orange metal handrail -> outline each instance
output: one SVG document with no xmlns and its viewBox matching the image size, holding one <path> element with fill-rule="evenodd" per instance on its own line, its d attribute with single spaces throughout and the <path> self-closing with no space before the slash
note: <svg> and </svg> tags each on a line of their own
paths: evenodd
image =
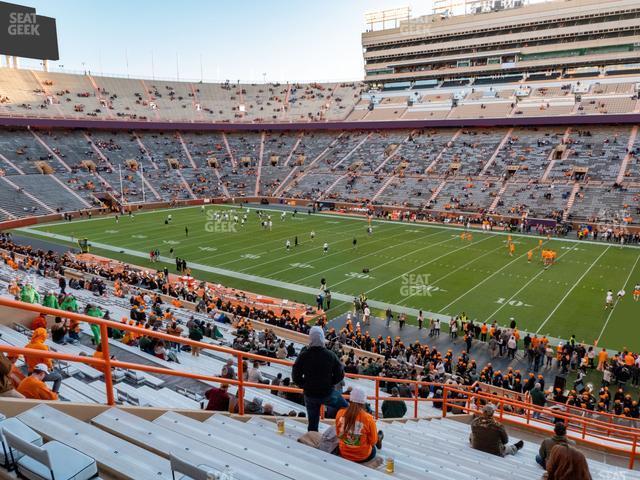
<svg viewBox="0 0 640 480">
<path fill-rule="evenodd" d="M 190 339 L 114 321 L 72 312 L 50 308 L 37 304 L 32 304 L 6 298 L 0 298 L 0 305 L 12 308 L 46 314 L 99 325 L 101 329 L 101 345 L 104 359 L 98 359 L 87 357 L 37 350 L 22 349 L 15 347 L 0 345 L 0 351 L 12 352 L 21 354 L 25 353 L 46 358 L 55 358 L 75 362 L 93 363 L 103 366 L 105 370 L 105 382 L 107 390 L 107 400 L 109 405 L 114 405 L 112 375 L 109 367 L 120 367 L 132 370 L 145 371 L 223 383 L 238 385 L 239 414 L 244 414 L 244 405 L 243 400 L 245 387 L 264 388 L 301 393 L 302 389 L 291 387 L 283 387 L 279 388 L 275 386 L 251 383 L 243 379 L 243 360 L 248 359 L 285 365 L 292 366 L 293 362 L 241 351 L 218 345 L 196 341 Z M 127 331 L 176 343 L 181 343 L 193 347 L 225 353 L 237 357 L 239 382 L 235 383 L 223 378 L 196 374 L 120 361 L 110 359 L 107 328 Z M 434 383 L 411 380 L 372 376 L 347 373 L 346 378 L 361 379 L 370 381 L 414 384 L 420 385 L 439 385 Z M 375 396 L 368 399 L 381 398 L 377 386 Z"/>
<path fill-rule="evenodd" d="M 614 425 L 623 429 L 627 429 L 640 433 L 640 426 L 631 426 L 640 424 L 640 419 L 623 416 L 608 412 L 603 412 L 585 409 L 580 407 L 568 405 L 554 400 L 546 400 L 547 408 L 554 406 L 561 408 L 566 412 L 576 416 L 589 418 L 594 422 L 605 423 L 609 425 Z M 501 387 L 497 387 L 486 383 L 480 382 L 477 384 L 482 387 L 485 392 L 488 391 L 495 395 L 509 399 L 511 396 L 516 397 L 510 399 L 526 403 L 531 403 L 528 393 L 523 393 L 511 391 Z M 622 422 L 628 422 L 633 425 L 616 424 L 615 421 Z M 608 420 L 605 420 L 593 417 L 603 417 Z"/>
<path fill-rule="evenodd" d="M 176 376 L 223 384 L 237 385 L 238 413 L 244 415 L 244 389 L 248 387 L 299 393 L 304 391 L 299 388 L 260 384 L 246 381 L 243 377 L 243 360 L 251 359 L 291 366 L 293 362 L 235 350 L 230 348 L 197 341 L 160 332 L 77 313 L 64 311 L 4 298 L 0 298 L 0 306 L 57 316 L 99 325 L 101 330 L 101 342 L 103 358 L 78 356 L 52 351 L 46 351 L 6 345 L 0 345 L 0 352 L 35 356 L 89 364 L 104 368 L 105 384 L 107 391 L 107 404 L 114 405 L 112 371 L 113 367 Z M 463 386 L 413 380 L 370 376 L 355 374 L 347 374 L 347 378 L 356 378 L 374 382 L 376 395 L 367 397 L 375 402 L 375 417 L 379 417 L 379 400 L 414 402 L 413 418 L 418 418 L 418 406 L 420 402 L 442 402 L 442 417 L 446 416 L 448 407 L 453 407 L 462 411 L 473 413 L 479 410 L 472 407 L 479 401 L 492 402 L 499 404 L 499 416 L 506 421 L 541 431 L 547 432 L 550 430 L 531 423 L 532 411 L 565 419 L 570 426 L 581 425 L 581 441 L 619 452 L 629 453 L 629 449 L 623 446 L 631 447 L 629 466 L 633 467 L 640 429 L 617 425 L 551 409 L 538 407 L 529 403 L 502 397 L 481 391 L 473 391 L 473 386 Z M 116 360 L 110 358 L 107 330 L 109 328 L 128 331 L 176 343 L 180 343 L 203 349 L 226 353 L 237 358 L 238 368 L 238 379 L 232 379 Z M 381 396 L 380 382 L 402 383 L 411 385 L 415 397 L 406 398 Z M 419 389 L 424 386 L 443 388 L 443 399 L 422 398 L 418 395 Z M 513 410 L 520 410 L 526 414 L 509 411 L 508 416 L 526 419 L 524 424 L 505 418 L 505 406 L 509 406 Z M 605 440 L 621 447 L 594 442 L 586 437 Z M 450 393 L 461 394 L 461 398 L 450 399 Z M 551 423 L 536 419 L 540 424 Z"/>
<path fill-rule="evenodd" d="M 633 429 L 617 431 L 615 437 L 609 436 L 610 424 L 605 422 L 596 422 L 591 419 L 552 409 L 536 406 L 532 404 L 508 399 L 483 392 L 469 392 L 457 389 L 455 386 L 445 385 L 444 389 L 442 409 L 442 417 L 446 416 L 448 408 L 457 409 L 467 413 L 479 414 L 481 409 L 472 406 L 482 402 L 498 404 L 498 416 L 500 420 L 517 426 L 530 428 L 540 432 L 548 433 L 550 429 L 531 423 L 531 416 L 532 412 L 552 417 L 554 419 L 562 419 L 567 425 L 567 431 L 572 432 L 579 431 L 579 436 L 569 435 L 570 437 L 589 445 L 629 455 L 628 469 L 633 469 L 635 462 L 637 447 L 638 433 Z M 466 406 L 461 404 L 459 399 L 453 400 L 449 399 L 449 393 L 458 393 L 469 397 L 470 401 Z M 553 426 L 553 422 L 540 417 L 533 419 L 541 425 Z M 513 407 L 513 411 L 508 411 L 505 417 L 505 406 Z M 525 423 L 518 422 L 515 418 L 525 418 Z M 602 440 L 610 444 L 595 441 L 591 439 Z M 526 412 L 520 414 L 518 410 Z M 574 427 L 577 423 L 579 428 Z"/>
</svg>

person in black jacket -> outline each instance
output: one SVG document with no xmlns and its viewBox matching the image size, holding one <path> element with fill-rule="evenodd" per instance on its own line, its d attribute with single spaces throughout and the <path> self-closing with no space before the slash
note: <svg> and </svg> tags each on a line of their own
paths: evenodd
<svg viewBox="0 0 640 480">
<path fill-rule="evenodd" d="M 61 274 L 59 278 L 58 283 L 60 289 L 60 293 L 62 294 L 66 294 L 66 288 L 67 284 L 66 279 L 64 276 L 64 274 Z"/>
<path fill-rule="evenodd" d="M 342 364 L 336 355 L 325 347 L 324 333 L 321 327 L 313 326 L 309 333 L 309 345 L 301 351 L 294 364 L 292 372 L 293 382 L 303 389 L 308 421 L 308 431 L 318 431 L 321 405 L 326 405 L 337 409 L 346 408 L 348 404 L 341 395 L 339 391 L 335 389 L 335 385 L 342 381 L 344 377 L 344 372 Z"/>
</svg>

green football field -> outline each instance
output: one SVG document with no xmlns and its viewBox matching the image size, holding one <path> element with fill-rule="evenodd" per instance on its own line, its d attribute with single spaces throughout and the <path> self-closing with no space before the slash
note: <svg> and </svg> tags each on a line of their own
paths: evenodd
<svg viewBox="0 0 640 480">
<path fill-rule="evenodd" d="M 91 252 L 143 266 L 164 267 L 163 262 L 150 264 L 148 251 L 158 248 L 164 261 L 175 273 L 175 264 L 169 255 L 170 247 L 178 257 L 186 259 L 195 277 L 255 292 L 313 304 L 323 277 L 334 297 L 328 316 L 335 317 L 352 307 L 352 296 L 365 292 L 377 313 L 390 304 L 395 311 L 407 310 L 411 323 L 417 310 L 453 316 L 464 311 L 472 319 L 507 324 L 512 316 L 522 330 L 562 338 L 575 334 L 579 341 L 595 342 L 612 349 L 625 347 L 640 350 L 640 303 L 632 300 L 633 286 L 640 281 L 640 249 L 562 239 L 545 240 L 545 247 L 558 251 L 557 264 L 544 270 L 537 249 L 531 264 L 527 260 L 527 251 L 538 246 L 539 236 L 512 235 L 516 250 L 513 257 L 509 256 L 506 236 L 503 232 L 474 233 L 471 241 L 460 239 L 460 229 L 400 222 L 373 221 L 373 235 L 368 235 L 366 219 L 333 215 L 300 213 L 294 218 L 289 211 L 284 221 L 277 210 L 269 211 L 273 225 L 271 230 L 262 228 L 255 207 L 250 208 L 245 226 L 233 222 L 234 208 L 210 205 L 203 211 L 198 207 L 149 212 L 121 218 L 105 217 L 21 229 L 20 233 L 47 237 L 55 242 L 75 245 L 75 238 L 88 238 L 92 245 Z M 616 292 L 623 288 L 627 293 L 612 309 L 604 309 L 606 289 Z M 213 212 L 231 212 L 229 220 L 215 220 Z M 287 239 L 292 242 L 288 253 L 284 245 Z M 166 226 L 165 219 L 170 213 L 173 220 Z M 322 253 L 325 241 L 329 252 Z M 293 246 L 297 235 L 299 246 Z"/>
</svg>

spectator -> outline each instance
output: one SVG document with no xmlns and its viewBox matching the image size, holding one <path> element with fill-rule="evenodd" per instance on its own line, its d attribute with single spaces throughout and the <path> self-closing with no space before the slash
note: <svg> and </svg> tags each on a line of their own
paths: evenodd
<svg viewBox="0 0 640 480">
<path fill-rule="evenodd" d="M 221 376 L 224 378 L 231 379 L 235 379 L 236 377 L 236 373 L 233 364 L 233 359 L 228 359 L 223 367 L 221 371 Z"/>
<path fill-rule="evenodd" d="M 273 386 L 280 386 L 282 383 L 282 374 L 280 371 L 276 376 L 276 377 L 272 379 L 271 384 Z M 278 395 L 278 390 L 271 390 L 272 395 Z"/>
<path fill-rule="evenodd" d="M 188 339 L 199 342 L 203 339 L 203 333 L 199 326 L 194 322 L 189 328 L 189 332 Z M 198 357 L 200 354 L 201 347 L 197 346 L 191 345 L 191 355 Z"/>
<path fill-rule="evenodd" d="M 563 445 L 558 445 L 554 446 L 548 458 L 546 472 L 544 478 L 548 480 L 592 480 L 588 465 L 585 456 L 578 450 L 570 445 L 567 444 Z"/>
<path fill-rule="evenodd" d="M 320 408 L 322 404 L 338 409 L 347 407 L 347 403 L 334 386 L 345 378 L 343 366 L 336 355 L 325 347 L 324 333 L 321 327 L 313 326 L 309 333 L 309 345 L 301 351 L 294 364 L 292 371 L 293 381 L 304 390 L 304 400 L 307 412 L 309 431 L 318 431 L 318 427 L 320 415 Z"/>
<path fill-rule="evenodd" d="M 11 363 L 11 370 L 8 376 L 13 385 L 16 390 L 20 383 L 25 377 L 23 373 L 16 365 L 17 360 L 19 359 L 19 355 L 13 354 L 8 354 L 7 357 Z"/>
<path fill-rule="evenodd" d="M 35 290 L 33 286 L 29 284 L 25 284 L 22 288 L 20 292 L 20 296 L 19 298 L 22 302 L 34 304 L 40 303 L 40 297 L 39 293 Z"/>
<path fill-rule="evenodd" d="M 45 296 L 43 302 L 43 306 L 55 309 L 59 309 L 60 308 L 58 298 L 53 291 L 50 290 Z M 43 316 L 45 315 L 39 314 Z M 46 327 L 46 323 L 45 321 L 45 325 Z"/>
<path fill-rule="evenodd" d="M 85 314 L 92 317 L 99 318 L 104 317 L 104 313 L 100 308 L 96 306 L 91 304 L 87 304 L 85 308 Z M 92 344 L 96 345 L 100 344 L 101 335 L 100 330 L 100 325 L 91 322 L 90 327 L 92 334 Z"/>
<path fill-rule="evenodd" d="M 407 411 L 406 405 L 404 401 L 390 400 L 384 400 L 382 404 L 382 410 L 383 418 L 403 418 Z M 399 391 L 397 387 L 393 387 L 391 392 L 391 396 L 397 398 L 399 397 Z"/>
<path fill-rule="evenodd" d="M 249 370 L 247 380 L 253 383 L 258 383 L 269 384 L 268 380 L 264 379 L 260 370 L 259 367 L 260 366 L 258 361 L 254 361 L 251 369 Z"/>
<path fill-rule="evenodd" d="M 59 317 L 55 317 L 54 323 L 51 327 L 51 331 L 52 341 L 58 344 L 75 343 L 77 341 L 68 336 L 69 329 L 68 325 L 68 321 L 66 318 L 64 321 Z"/>
<path fill-rule="evenodd" d="M 546 468 L 546 464 L 551 452 L 556 445 L 574 445 L 576 443 L 566 437 L 566 425 L 562 422 L 557 422 L 554 427 L 554 436 L 543 440 L 540 446 L 538 455 L 536 455 L 536 461 L 542 468 Z"/>
<path fill-rule="evenodd" d="M 339 455 L 344 458 L 359 463 L 365 463 L 374 459 L 377 453 L 377 449 L 381 448 L 382 435 L 378 433 L 375 421 L 372 415 L 365 411 L 366 395 L 360 387 L 352 389 L 349 406 L 338 411 L 335 423 L 336 432 L 339 442 L 338 447 Z"/>
<path fill-rule="evenodd" d="M 205 397 L 208 401 L 206 408 L 206 410 L 213 411 L 229 411 L 230 396 L 228 393 L 228 384 L 221 384 L 219 388 L 217 387 L 213 387 L 205 392 Z"/>
<path fill-rule="evenodd" d="M 5 397 L 24 398 L 24 396 L 15 389 L 11 374 L 13 366 L 12 362 L 4 353 L 0 352 L 0 397 Z"/>
<path fill-rule="evenodd" d="M 534 387 L 530 392 L 531 400 L 532 404 L 538 407 L 544 407 L 546 403 L 546 398 L 540 383 L 536 383 Z M 540 418 L 540 411 L 534 411 L 532 415 L 534 419 Z"/>
<path fill-rule="evenodd" d="M 245 408 L 244 410 L 246 414 L 252 414 L 259 415 L 263 414 L 263 402 L 262 398 L 254 397 L 252 401 L 248 402 L 245 402 Z"/>
<path fill-rule="evenodd" d="M 52 390 L 57 393 L 60 387 L 62 381 L 62 377 L 59 373 L 52 371 L 53 363 L 51 359 L 38 356 L 25 355 L 25 363 L 27 371 L 26 374 L 33 372 L 36 366 L 43 364 L 47 366 L 46 375 L 43 381 L 53 382 L 53 386 Z M 25 348 L 45 351 L 49 351 L 49 347 L 44 344 L 47 338 L 47 331 L 43 328 L 39 328 L 34 331 L 30 342 L 25 345 Z"/>
<path fill-rule="evenodd" d="M 276 413 L 274 412 L 273 405 L 270 403 L 266 403 L 265 405 L 264 403 L 262 415 L 265 416 L 276 416 Z"/>
<path fill-rule="evenodd" d="M 34 368 L 30 376 L 26 377 L 20 384 L 17 389 L 20 394 L 29 399 L 48 400 L 57 400 L 58 398 L 57 392 L 50 390 L 44 382 L 46 378 L 50 373 L 47 364 L 39 363 Z"/>
<path fill-rule="evenodd" d="M 47 328 L 47 322 L 46 317 L 44 314 L 40 313 L 39 315 L 34 318 L 31 324 L 31 330 L 35 330 L 38 328 Z"/>
<path fill-rule="evenodd" d="M 519 440 L 516 444 L 508 445 L 508 435 L 503 425 L 494 419 L 495 405 L 488 403 L 483 407 L 481 415 L 474 418 L 471 424 L 471 430 L 470 441 L 473 448 L 488 453 L 499 456 L 513 455 L 519 451 L 523 446 L 523 442 Z"/>
<path fill-rule="evenodd" d="M 286 359 L 288 355 L 287 354 L 286 342 L 283 340 L 279 343 L 279 345 L 276 351 L 276 358 L 282 360 Z"/>
</svg>

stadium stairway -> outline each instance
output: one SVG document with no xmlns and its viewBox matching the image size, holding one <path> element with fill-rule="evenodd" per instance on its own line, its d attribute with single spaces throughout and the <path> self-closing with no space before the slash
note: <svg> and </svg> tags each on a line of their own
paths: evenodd
<svg viewBox="0 0 640 480">
<path fill-rule="evenodd" d="M 176 457 L 203 471 L 232 471 L 234 480 L 273 479 L 347 480 L 392 478 L 405 479 L 427 478 L 438 480 L 491 480 L 500 479 L 521 480 L 539 478 L 544 471 L 534 462 L 539 443 L 526 441 L 524 448 L 515 455 L 502 458 L 472 449 L 468 441 L 470 426 L 460 421 L 451 419 L 383 422 L 377 424 L 386 433 L 379 455 L 382 460 L 393 458 L 395 467 L 393 474 L 385 472 L 386 461 L 376 469 L 355 463 L 302 444 L 297 441 L 306 431 L 306 424 L 296 419 L 286 418 L 284 434 L 278 433 L 274 417 L 255 417 L 238 419 L 219 414 L 198 418 L 177 412 L 145 409 L 102 408 L 98 410 L 76 406 L 75 410 L 42 404 L 34 406 L 30 403 L 12 417 L 10 425 L 21 422 L 20 432 L 31 429 L 48 440 L 60 442 L 94 459 L 97 463 L 100 477 L 142 480 L 172 478 L 170 458 Z M 640 479 L 640 473 L 588 459 L 592 478 L 613 478 Z M 0 403 L 0 411 L 8 415 L 16 409 L 9 403 Z M 321 423 L 321 431 L 334 426 Z M 12 478 L 2 471 L 0 478 Z M 510 442 L 516 442 L 517 438 L 510 437 Z"/>
</svg>

